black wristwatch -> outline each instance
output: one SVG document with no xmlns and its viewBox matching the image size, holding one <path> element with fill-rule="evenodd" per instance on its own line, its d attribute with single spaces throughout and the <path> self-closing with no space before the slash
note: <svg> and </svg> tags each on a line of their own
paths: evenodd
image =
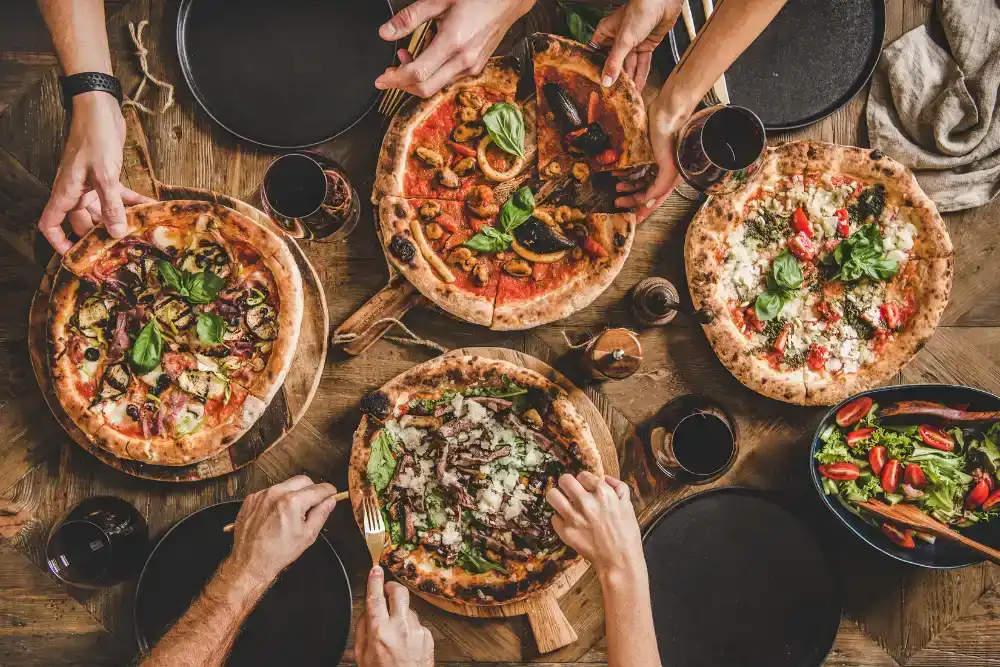
<svg viewBox="0 0 1000 667">
<path fill-rule="evenodd" d="M 116 77 L 100 72 L 83 72 L 67 76 L 60 77 L 62 96 L 62 104 L 66 110 L 72 110 L 72 98 L 78 94 L 95 91 L 105 92 L 114 96 L 120 105 L 123 100 L 123 93 L 121 83 Z"/>
</svg>

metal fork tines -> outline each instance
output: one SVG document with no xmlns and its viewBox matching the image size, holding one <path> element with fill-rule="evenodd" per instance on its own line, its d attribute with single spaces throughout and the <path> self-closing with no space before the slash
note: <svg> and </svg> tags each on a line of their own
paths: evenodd
<svg viewBox="0 0 1000 667">
<path fill-rule="evenodd" d="M 385 546 L 386 536 L 386 529 L 383 516 L 376 499 L 367 493 L 362 500 L 362 509 L 366 543 L 372 558 L 373 566 L 378 565 Z"/>
<path fill-rule="evenodd" d="M 378 112 L 390 119 L 397 112 L 408 95 L 400 89 L 390 89 L 383 91 L 379 103 Z M 430 20 L 417 27 L 412 34 L 407 50 L 415 59 L 429 42 L 430 30 Z"/>
</svg>

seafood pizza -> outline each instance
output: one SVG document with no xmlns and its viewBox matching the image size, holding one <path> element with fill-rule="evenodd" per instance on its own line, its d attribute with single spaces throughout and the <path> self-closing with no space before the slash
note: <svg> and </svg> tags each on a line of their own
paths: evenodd
<svg viewBox="0 0 1000 667">
<path fill-rule="evenodd" d="M 363 524 L 361 503 L 366 493 L 376 494 L 388 528 L 389 545 L 381 561 L 401 581 L 423 593 L 473 605 L 490 606 L 521 599 L 543 588 L 580 558 L 555 535 L 545 494 L 563 474 L 589 470 L 601 476 L 604 469 L 591 431 L 562 390 L 539 374 L 509 362 L 470 356 L 446 355 L 415 367 L 362 399 L 363 417 L 354 437 L 349 473 L 351 499 L 359 526 Z"/>
<path fill-rule="evenodd" d="M 303 308 L 302 280 L 292 254 L 276 234 L 229 208 L 204 202 L 174 201 L 141 205 L 128 209 L 128 236 L 114 240 L 103 228 L 94 229 L 66 254 L 51 295 L 48 320 L 48 361 L 55 393 L 66 412 L 92 442 L 119 457 L 168 466 L 186 465 L 208 458 L 234 443 L 258 418 L 282 384 L 291 363 L 299 335 Z"/>
<path fill-rule="evenodd" d="M 742 383 L 765 395 L 798 404 L 829 405 L 887 380 L 914 356 L 934 332 L 949 298 L 952 281 L 952 245 L 942 219 L 909 170 L 880 152 L 817 142 L 793 142 L 769 150 L 755 180 L 734 194 L 713 197 L 698 213 L 688 230 L 685 249 L 686 271 L 694 305 L 715 317 L 704 328 L 719 358 Z"/>
<path fill-rule="evenodd" d="M 471 322 L 501 330 L 525 329 L 566 317 L 592 302 L 615 278 L 627 258 L 636 229 L 633 213 L 595 212 L 579 193 L 592 190 L 593 172 L 653 163 L 646 130 L 645 111 L 638 91 L 626 75 L 607 91 L 599 87 L 600 55 L 574 42 L 549 35 L 536 35 L 533 41 L 539 98 L 526 101 L 515 99 L 520 75 L 515 59 L 492 58 L 481 74 L 460 80 L 426 100 L 415 101 L 394 117 L 382 146 L 373 196 L 378 215 L 378 230 L 390 262 L 427 297 L 445 311 Z M 543 184 L 558 179 L 556 187 Z"/>
</svg>

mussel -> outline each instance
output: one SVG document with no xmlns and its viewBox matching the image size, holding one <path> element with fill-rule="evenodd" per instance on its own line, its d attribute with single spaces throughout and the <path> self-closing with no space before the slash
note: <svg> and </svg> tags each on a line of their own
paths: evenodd
<svg viewBox="0 0 1000 667">
<path fill-rule="evenodd" d="M 556 83 L 549 82 L 543 85 L 543 93 L 549 105 L 556 116 L 565 126 L 566 131 L 572 130 L 580 127 L 584 124 L 580 113 L 575 104 L 564 90 Z"/>
<path fill-rule="evenodd" d="M 610 147 L 610 138 L 602 126 L 599 123 L 595 122 L 589 124 L 585 127 L 574 130 L 566 134 L 565 138 L 569 146 L 579 150 L 591 157 L 597 155 L 603 151 Z"/>
<path fill-rule="evenodd" d="M 540 254 L 547 254 L 569 249 L 576 245 L 554 227 L 546 224 L 537 218 L 533 216 L 514 230 L 514 236 L 518 243 L 532 252 Z"/>
</svg>

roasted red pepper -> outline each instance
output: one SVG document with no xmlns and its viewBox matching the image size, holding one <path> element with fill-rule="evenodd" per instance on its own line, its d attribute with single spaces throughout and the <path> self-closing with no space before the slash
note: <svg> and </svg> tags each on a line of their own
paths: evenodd
<svg viewBox="0 0 1000 667">
<path fill-rule="evenodd" d="M 467 157 L 476 157 L 476 150 L 472 147 L 457 143 L 458 142 L 448 141 L 451 148 L 461 155 Z"/>
<path fill-rule="evenodd" d="M 792 227 L 798 232 L 805 234 L 808 238 L 812 238 L 814 234 L 805 211 L 801 208 L 799 208 L 794 211 L 792 218 Z"/>
<path fill-rule="evenodd" d="M 604 258 L 608 256 L 607 250 L 600 244 L 590 236 L 587 236 L 583 241 L 582 249 L 589 255 L 600 258 Z"/>
<path fill-rule="evenodd" d="M 597 121 L 598 112 L 600 100 L 600 94 L 596 91 L 591 91 L 588 99 L 587 110 L 587 119 L 586 121 L 588 125 Z"/>
<path fill-rule="evenodd" d="M 882 317 L 886 324 L 887 328 L 891 329 L 895 329 L 902 324 L 902 310 L 899 303 L 892 301 L 883 304 L 880 309 Z"/>
</svg>

